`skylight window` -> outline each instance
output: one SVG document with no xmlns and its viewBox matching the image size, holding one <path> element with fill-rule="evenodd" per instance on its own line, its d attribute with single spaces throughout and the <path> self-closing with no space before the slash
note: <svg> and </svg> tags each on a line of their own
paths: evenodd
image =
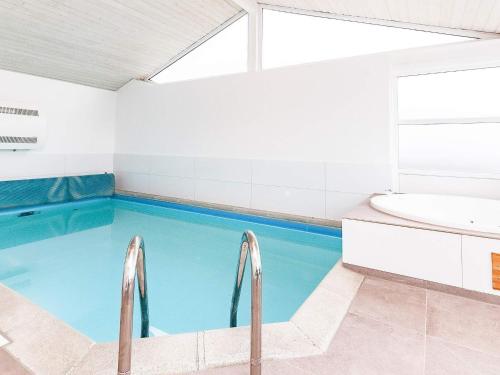
<svg viewBox="0 0 500 375">
<path fill-rule="evenodd" d="M 264 69 L 331 59 L 402 49 L 471 40 L 471 38 L 420 31 L 355 22 L 276 11 L 265 9 L 263 16 L 263 65 Z"/>
<path fill-rule="evenodd" d="M 247 71 L 247 52 L 248 30 L 248 16 L 245 15 L 172 64 L 150 79 L 156 83 L 164 83 L 178 81 L 195 79 L 204 77 L 225 75 Z"/>
</svg>

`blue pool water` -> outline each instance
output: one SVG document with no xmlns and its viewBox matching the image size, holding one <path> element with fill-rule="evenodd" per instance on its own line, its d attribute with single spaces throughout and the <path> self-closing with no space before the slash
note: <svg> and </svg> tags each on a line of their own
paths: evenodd
<svg viewBox="0 0 500 375">
<path fill-rule="evenodd" d="M 282 227 L 269 224 L 269 219 L 240 216 L 233 213 L 223 214 L 204 209 L 199 210 L 188 206 L 171 205 L 166 207 L 121 198 L 112 198 L 34 208 L 32 215 L 20 215 L 20 211 L 0 214 L 0 282 L 15 290 L 98 342 L 115 341 L 118 335 L 121 281 L 125 251 L 132 235 L 141 235 L 145 240 L 151 326 L 169 334 L 228 327 L 230 304 L 242 231 L 252 229 L 258 238 L 261 251 L 263 271 L 263 317 L 265 323 L 289 320 L 296 311 L 341 256 L 341 243 L 340 232 L 311 227 L 299 230 L 303 225 L 289 223 Z M 248 278 L 244 283 L 240 301 L 239 325 L 249 324 L 250 284 Z M 139 303 L 136 295 L 134 329 L 136 337 L 140 327 Z"/>
</svg>

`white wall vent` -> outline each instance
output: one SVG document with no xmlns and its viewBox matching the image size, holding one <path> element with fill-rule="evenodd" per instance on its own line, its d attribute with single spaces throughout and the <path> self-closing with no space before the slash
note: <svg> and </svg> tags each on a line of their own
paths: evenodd
<svg viewBox="0 0 500 375">
<path fill-rule="evenodd" d="M 9 150 L 35 149 L 41 147 L 44 143 L 46 132 L 46 125 L 45 120 L 41 117 L 38 109 L 28 108 L 25 106 L 10 106 L 0 104 L 0 149 Z"/>
</svg>

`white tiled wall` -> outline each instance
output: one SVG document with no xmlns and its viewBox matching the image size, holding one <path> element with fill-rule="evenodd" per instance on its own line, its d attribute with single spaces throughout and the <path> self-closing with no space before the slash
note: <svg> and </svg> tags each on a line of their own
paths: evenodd
<svg viewBox="0 0 500 375">
<path fill-rule="evenodd" d="M 341 164 L 316 162 L 236 159 L 198 158 L 176 156 L 115 154 L 114 165 L 118 189 L 243 207 L 318 218 L 339 219 L 348 211 L 374 193 L 383 191 L 390 188 L 390 166 L 379 165 Z"/>
<path fill-rule="evenodd" d="M 252 180 L 254 184 L 300 188 L 305 189 L 325 190 L 325 169 L 323 163 L 313 162 L 304 162 L 276 161 L 259 160 L 253 161 Z"/>
<path fill-rule="evenodd" d="M 107 173 L 113 172 L 113 153 L 101 154 L 51 154 L 22 151 L 1 151 L 1 161 L 0 180 L 12 180 L 30 178 L 38 178 L 64 176 Z"/>
<path fill-rule="evenodd" d="M 213 180 L 230 182 L 251 183 L 252 179 L 252 163 L 250 160 L 206 158 L 200 158 L 195 160 L 195 175 L 197 179 L 206 180 Z"/>
<path fill-rule="evenodd" d="M 251 192 L 252 188 L 250 183 L 245 183 L 228 181 L 197 179 L 195 183 L 196 187 L 194 199 L 199 201 L 230 205 L 242 207 L 250 207 L 251 197 Z"/>
<path fill-rule="evenodd" d="M 191 178 L 162 175 L 151 174 L 149 177 L 149 189 L 151 194 L 160 195 L 171 197 L 175 197 L 185 199 L 192 199 L 195 195 L 195 179 Z"/>
<path fill-rule="evenodd" d="M 493 199 L 500 199 L 500 179 L 492 178 L 460 177 L 422 175 L 399 174 L 399 191 L 406 193 L 452 194 L 457 195 L 479 197 Z"/>
<path fill-rule="evenodd" d="M 39 109 L 47 124 L 47 133 L 46 142 L 37 150 L 19 150 L 14 152 L 9 150 L 0 150 L 0 180 L 8 180 L 94 174 L 113 172 L 113 158 L 117 105 L 117 92 L 93 88 L 81 85 L 19 73 L 0 70 L 0 98 L 8 105 L 12 103 Z"/>
<path fill-rule="evenodd" d="M 182 178 L 191 178 L 195 177 L 195 165 L 194 158 L 185 157 L 165 156 L 154 155 L 150 157 L 150 161 L 151 165 L 150 172 L 156 175 L 163 175 Z"/>
<path fill-rule="evenodd" d="M 360 204 L 368 198 L 372 194 L 367 194 L 353 193 L 326 191 L 326 218 L 340 218 L 347 212 L 353 208 Z"/>
<path fill-rule="evenodd" d="M 274 212 L 280 212 L 290 214 L 320 218 L 325 218 L 325 191 L 299 188 L 277 186 L 255 185 L 252 188 L 252 208 L 261 209 Z"/>
<path fill-rule="evenodd" d="M 371 194 L 374 192 L 382 192 L 390 188 L 388 183 L 391 179 L 391 168 L 387 165 L 377 164 L 341 163 L 326 163 L 326 190 L 330 191 L 349 192 L 360 194 Z"/>
</svg>

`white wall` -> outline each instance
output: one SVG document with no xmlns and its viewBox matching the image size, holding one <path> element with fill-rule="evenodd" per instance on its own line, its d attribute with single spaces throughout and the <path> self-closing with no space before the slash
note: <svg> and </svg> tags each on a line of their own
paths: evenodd
<svg viewBox="0 0 500 375">
<path fill-rule="evenodd" d="M 500 41 L 482 41 L 358 57 L 284 68 L 257 73 L 251 73 L 186 82 L 158 85 L 135 81 L 120 90 L 118 96 L 115 168 L 119 188 L 157 194 L 323 218 L 338 219 L 347 210 L 371 194 L 391 188 L 394 157 L 393 133 L 394 115 L 392 77 L 398 69 L 439 64 L 473 63 L 490 59 L 500 60 Z"/>
<path fill-rule="evenodd" d="M 20 151 L 15 152 L 0 150 L 0 180 L 100 173 L 113 171 L 114 131 L 116 116 L 116 92 L 108 91 L 75 84 L 7 71 L 0 70 L 0 102 L 4 101 L 35 105 L 45 117 L 47 121 L 47 133 L 46 144 L 40 150 Z"/>
</svg>

